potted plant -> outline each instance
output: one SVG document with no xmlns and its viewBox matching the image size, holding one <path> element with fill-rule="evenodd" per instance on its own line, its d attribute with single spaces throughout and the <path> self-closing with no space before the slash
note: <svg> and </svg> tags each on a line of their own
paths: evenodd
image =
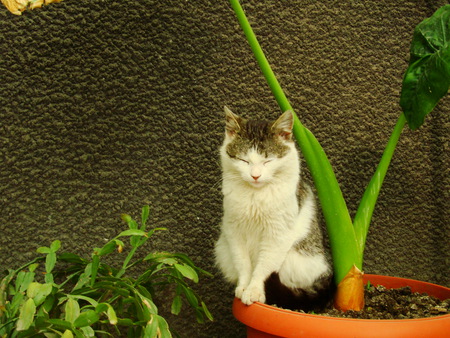
<svg viewBox="0 0 450 338">
<path fill-rule="evenodd" d="M 43 254 L 17 269 L 9 269 L 0 284 L 0 337 L 92 337 L 120 336 L 137 337 L 171 337 L 172 333 L 166 320 L 159 314 L 155 295 L 163 288 L 171 285 L 174 289 L 174 297 L 171 301 L 171 312 L 176 315 L 180 313 L 183 303 L 187 303 L 195 312 L 198 323 L 213 319 L 205 304 L 190 286 L 188 282 L 199 282 L 199 274 L 211 276 L 207 272 L 199 268 L 185 255 L 180 253 L 154 252 L 142 258 L 136 258 L 135 254 L 151 237 L 155 232 L 165 230 L 164 228 L 155 228 L 147 230 L 149 207 L 145 206 L 142 210 L 140 227 L 129 215 L 122 215 L 122 219 L 127 223 L 129 229 L 122 232 L 99 248 L 94 248 L 90 258 L 84 258 L 74 253 L 60 253 L 61 241 L 53 241 L 49 247 L 40 247 L 36 251 Z M 111 266 L 102 260 L 115 251 L 125 256 L 119 265 L 116 259 L 108 259 L 117 263 Z M 127 236 L 130 242 L 128 253 L 123 252 L 126 246 L 123 240 Z"/>
<path fill-rule="evenodd" d="M 335 175 L 322 147 L 311 132 L 303 126 L 298 118 L 294 113 L 294 134 L 312 175 L 324 215 L 331 246 L 337 291 L 334 304 L 336 308 L 343 310 L 361 310 L 364 305 L 364 291 L 363 256 L 366 238 L 372 215 L 380 189 L 402 130 L 407 122 L 411 129 L 419 128 L 427 115 L 447 92 L 450 84 L 450 4 L 442 7 L 431 17 L 425 20 L 416 27 L 411 46 L 411 57 L 409 66 L 404 75 L 400 103 L 403 111 L 396 124 L 377 168 L 364 193 L 355 216 L 352 221 Z M 282 111 L 293 111 L 264 54 L 238 0 L 230 0 L 233 9 L 267 81 Z M 437 291 L 436 295 L 446 298 L 450 297 L 450 290 L 444 287 L 445 291 Z M 447 330 L 450 325 L 450 316 L 443 316 Z M 236 300 L 234 309 L 246 309 Z M 255 304 L 247 308 L 257 307 L 262 304 Z M 377 276 L 376 283 L 381 282 Z M 390 284 L 387 278 L 385 283 Z M 420 291 L 421 287 L 414 288 Z"/>
</svg>

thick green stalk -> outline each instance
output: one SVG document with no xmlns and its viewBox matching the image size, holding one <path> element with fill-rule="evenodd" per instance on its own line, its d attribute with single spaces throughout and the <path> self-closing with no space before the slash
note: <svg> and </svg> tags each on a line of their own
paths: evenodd
<svg viewBox="0 0 450 338">
<path fill-rule="evenodd" d="M 402 113 L 399 118 L 387 144 L 377 168 L 368 185 L 361 200 L 353 222 L 357 240 L 359 246 L 359 250 L 363 252 L 367 235 L 373 212 L 380 190 L 393 155 L 403 128 L 406 122 L 404 114 Z"/>
<path fill-rule="evenodd" d="M 238 0 L 230 0 L 231 5 L 237 17 L 243 31 L 251 47 L 255 57 L 259 65 L 261 70 L 269 85 L 269 86 L 273 93 L 282 111 L 293 110 L 282 89 L 278 82 L 278 81 L 272 70 L 268 61 L 264 54 L 254 33 Z M 297 118 L 297 123 L 301 125 L 301 123 Z"/>
<path fill-rule="evenodd" d="M 359 250 L 361 246 L 356 243 L 357 239 L 346 204 L 332 168 L 323 149 L 310 131 L 303 126 L 294 112 L 294 133 L 312 175 L 322 207 L 332 248 L 336 282 L 339 283 L 354 264 L 362 270 L 362 256 L 363 252 Z M 238 0 L 229 0 L 261 69 L 282 111 L 293 110 L 274 74 L 256 38 L 241 6 Z"/>
</svg>

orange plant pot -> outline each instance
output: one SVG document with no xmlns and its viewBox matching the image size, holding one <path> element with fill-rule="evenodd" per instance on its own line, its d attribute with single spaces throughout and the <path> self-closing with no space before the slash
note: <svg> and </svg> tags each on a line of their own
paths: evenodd
<svg viewBox="0 0 450 338">
<path fill-rule="evenodd" d="M 329 337 L 337 338 L 360 337 L 393 337 L 397 338 L 402 337 L 408 338 L 421 337 L 450 337 L 450 314 L 427 318 L 417 319 L 383 320 L 355 319 L 330 317 L 300 313 L 282 309 L 260 303 L 255 303 L 249 306 L 243 304 L 237 297 L 233 304 L 233 313 L 236 318 L 247 326 L 247 337 L 255 338 L 296 337 L 316 337 L 320 338 Z M 366 284 L 369 280 L 372 285 L 382 285 L 388 288 L 398 288 L 406 286 L 410 286 L 413 292 L 427 293 L 440 299 L 450 298 L 450 288 L 409 279 L 366 274 L 363 279 Z"/>
</svg>

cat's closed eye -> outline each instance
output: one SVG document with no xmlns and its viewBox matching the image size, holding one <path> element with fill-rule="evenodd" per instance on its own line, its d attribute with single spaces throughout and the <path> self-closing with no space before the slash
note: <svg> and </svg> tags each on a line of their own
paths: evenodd
<svg viewBox="0 0 450 338">
<path fill-rule="evenodd" d="M 236 157 L 236 159 L 243 162 L 247 164 L 249 164 L 249 161 L 243 159 L 238 157 Z"/>
</svg>

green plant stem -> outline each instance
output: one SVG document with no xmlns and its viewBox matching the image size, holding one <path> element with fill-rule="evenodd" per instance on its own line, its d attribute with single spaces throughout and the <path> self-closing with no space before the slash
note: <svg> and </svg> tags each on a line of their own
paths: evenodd
<svg viewBox="0 0 450 338">
<path fill-rule="evenodd" d="M 268 61 L 264 54 L 254 33 L 238 0 L 230 0 L 231 5 L 236 15 L 242 29 L 251 47 L 255 57 L 259 65 L 261 70 L 269 85 L 282 111 L 293 110 L 282 89 L 278 82 L 278 81 L 272 70 Z M 297 123 L 301 124 L 299 120 L 297 118 Z"/>
<path fill-rule="evenodd" d="M 383 155 L 363 195 L 353 221 L 358 245 L 361 252 L 363 252 L 367 235 L 375 205 L 383 182 L 400 136 L 406 121 L 404 114 L 402 113 L 399 118 L 385 148 Z"/>
<path fill-rule="evenodd" d="M 119 278 L 125 273 L 127 268 L 128 268 L 128 264 L 134 255 L 139 246 L 140 245 L 137 245 L 133 247 L 127 256 L 122 266 L 122 267 L 116 275 L 116 276 L 114 277 Z"/>
<path fill-rule="evenodd" d="M 263 52 L 238 0 L 229 0 L 259 65 L 282 111 L 292 110 L 294 114 L 294 126 L 293 131 L 310 171 L 314 181 L 327 225 L 328 232 L 331 243 L 335 274 L 335 280 L 337 284 L 342 280 L 354 264 L 362 271 L 362 255 L 361 246 L 356 244 L 356 237 L 352 222 L 346 204 L 332 168 L 323 149 L 310 131 L 302 125 L 298 117 L 294 112 L 272 70 L 268 61 Z"/>
</svg>

